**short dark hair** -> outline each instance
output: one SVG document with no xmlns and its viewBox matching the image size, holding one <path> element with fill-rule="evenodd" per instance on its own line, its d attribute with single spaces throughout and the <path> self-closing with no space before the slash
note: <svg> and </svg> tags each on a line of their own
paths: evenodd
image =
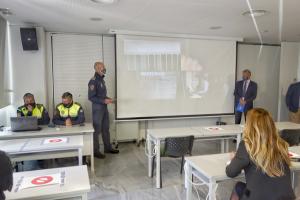
<svg viewBox="0 0 300 200">
<path fill-rule="evenodd" d="M 71 98 L 72 100 L 73 97 L 71 93 L 69 92 L 65 92 L 64 94 L 63 92 L 62 98 Z"/>
<path fill-rule="evenodd" d="M 249 69 L 245 69 L 245 70 L 242 71 L 248 73 L 251 75 L 251 71 Z"/>
<path fill-rule="evenodd" d="M 13 168 L 10 159 L 6 153 L 2 151 L 0 151 L 0 164 L 1 168 L 0 173 L 0 193 L 7 190 L 11 191 L 13 184 Z"/>
<path fill-rule="evenodd" d="M 34 97 L 34 95 L 30 93 L 25 93 L 23 97 L 23 99 L 32 97 L 33 99 Z"/>
</svg>

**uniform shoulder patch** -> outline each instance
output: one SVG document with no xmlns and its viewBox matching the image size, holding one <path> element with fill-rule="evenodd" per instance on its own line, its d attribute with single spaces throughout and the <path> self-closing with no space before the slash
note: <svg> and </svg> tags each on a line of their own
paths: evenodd
<svg viewBox="0 0 300 200">
<path fill-rule="evenodd" d="M 94 84 L 90 84 L 89 87 L 89 88 L 92 92 L 95 88 L 95 85 Z"/>
</svg>

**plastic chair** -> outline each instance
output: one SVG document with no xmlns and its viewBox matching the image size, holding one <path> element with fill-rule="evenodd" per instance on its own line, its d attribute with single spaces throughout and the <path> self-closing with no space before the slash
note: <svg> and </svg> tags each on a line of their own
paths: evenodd
<svg viewBox="0 0 300 200">
<path fill-rule="evenodd" d="M 285 129 L 280 132 L 280 134 L 281 138 L 285 140 L 289 145 L 290 146 L 298 146 L 300 142 L 300 129 Z"/>
<path fill-rule="evenodd" d="M 161 153 L 161 157 L 181 158 L 181 165 L 180 174 L 182 174 L 184 163 L 184 159 L 185 155 L 192 155 L 192 151 L 194 139 L 194 136 L 187 136 L 185 137 L 170 137 L 165 139 L 165 141 L 164 148 L 162 144 Z M 152 175 L 153 177 L 155 162 L 156 158 L 153 158 L 152 163 Z M 161 183 L 162 181 L 162 175 L 161 177 Z"/>
</svg>

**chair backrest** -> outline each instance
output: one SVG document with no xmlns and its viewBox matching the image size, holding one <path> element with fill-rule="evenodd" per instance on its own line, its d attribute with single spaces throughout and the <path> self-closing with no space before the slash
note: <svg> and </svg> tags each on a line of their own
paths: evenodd
<svg viewBox="0 0 300 200">
<path fill-rule="evenodd" d="M 300 142 L 300 129 L 285 129 L 280 132 L 280 136 L 290 145 L 288 146 L 294 146 L 299 144 Z"/>
<path fill-rule="evenodd" d="M 174 157 L 181 157 L 187 154 L 190 154 L 191 156 L 193 146 L 194 138 L 194 136 L 188 136 L 184 137 L 169 137 L 165 139 L 165 145 L 164 154 L 165 156 Z"/>
</svg>

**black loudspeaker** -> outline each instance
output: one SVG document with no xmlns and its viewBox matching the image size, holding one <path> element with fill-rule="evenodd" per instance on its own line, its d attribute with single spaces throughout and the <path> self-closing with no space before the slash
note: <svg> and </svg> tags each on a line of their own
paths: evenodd
<svg viewBox="0 0 300 200">
<path fill-rule="evenodd" d="M 23 50 L 28 50 L 32 51 L 34 50 L 38 50 L 38 44 L 37 40 L 36 29 L 34 28 L 20 28 L 21 38 L 22 42 Z"/>
</svg>

